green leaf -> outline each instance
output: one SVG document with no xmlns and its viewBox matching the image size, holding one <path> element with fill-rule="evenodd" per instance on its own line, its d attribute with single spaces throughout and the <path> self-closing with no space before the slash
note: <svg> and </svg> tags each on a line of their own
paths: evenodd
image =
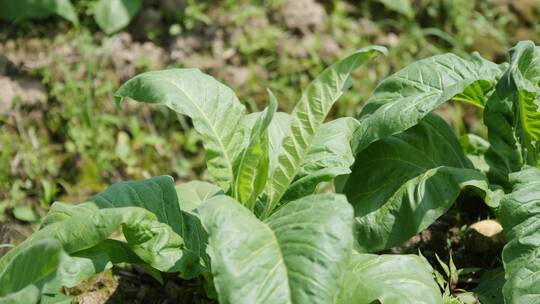
<svg viewBox="0 0 540 304">
<path fill-rule="evenodd" d="M 28 240 L 36 239 L 45 235 L 60 240 L 68 253 L 73 253 L 93 247 L 110 236 L 121 227 L 124 236 L 131 249 L 145 262 L 162 271 L 180 271 L 180 260 L 182 256 L 183 240 L 169 225 L 159 222 L 154 214 L 142 208 L 136 207 L 126 207 L 101 209 L 91 202 L 74 206 L 55 203 L 51 209 L 50 214 L 60 213 L 65 214 L 71 212 L 71 209 L 79 209 L 76 213 L 67 219 L 46 226 L 34 234 Z"/>
<path fill-rule="evenodd" d="M 283 112 L 276 112 L 267 128 L 269 149 L 268 153 L 269 155 L 269 172 L 274 171 L 278 164 L 278 159 L 279 153 L 282 147 L 282 142 L 290 128 L 291 118 L 290 114 Z M 255 123 L 261 114 L 263 112 L 255 112 L 244 116 L 241 126 L 237 132 L 238 132 L 236 136 L 240 136 L 243 140 L 242 149 L 246 149 L 250 137 L 251 131 L 254 127 Z"/>
<path fill-rule="evenodd" d="M 276 112 L 268 128 L 269 144 L 269 171 L 272 172 L 277 168 L 278 164 L 278 160 L 279 154 L 282 148 L 282 144 L 284 139 L 288 133 L 290 129 L 291 121 L 291 115 L 287 113 L 283 112 Z"/>
<path fill-rule="evenodd" d="M 177 194 L 179 203 L 181 210 L 185 211 L 190 212 L 194 211 L 200 204 L 204 202 L 208 199 L 218 194 L 223 194 L 223 190 L 219 187 L 213 184 L 206 182 L 194 180 L 189 182 L 180 184 L 175 187 Z"/>
<path fill-rule="evenodd" d="M 67 257 L 62 248 L 61 243 L 55 240 L 47 239 L 40 239 L 19 251 L 1 268 L 0 275 L 0 303 L 22 304 L 37 303 L 40 297 L 42 287 L 48 281 L 54 279 L 58 266 L 65 261 Z"/>
<path fill-rule="evenodd" d="M 0 296 L 0 304 L 30 304 L 39 303 L 40 295 L 40 290 L 36 286 L 32 285 L 28 285 L 28 286 L 16 292 L 11 293 L 5 296 Z"/>
<path fill-rule="evenodd" d="M 491 146 L 486 156 L 491 167 L 490 174 L 494 181 L 499 183 L 508 188 L 508 173 L 519 171 L 524 164 L 539 166 L 540 139 L 540 47 L 535 46 L 533 42 L 527 41 L 518 43 L 515 47 L 510 50 L 511 62 L 510 66 L 497 85 L 486 106 L 484 117 L 484 122 L 488 128 L 488 135 Z"/>
<path fill-rule="evenodd" d="M 377 0 L 386 6 L 389 9 L 399 13 L 409 18 L 413 18 L 415 14 L 411 6 L 411 0 Z"/>
<path fill-rule="evenodd" d="M 93 202 L 101 209 L 109 208 L 132 207 L 140 207 L 149 211 L 155 215 L 159 222 L 169 225 L 176 233 L 180 234 L 182 230 L 182 220 L 180 212 L 180 206 L 178 202 L 178 196 L 173 179 L 169 176 L 158 176 L 146 180 L 130 181 L 119 183 L 112 185 L 103 192 L 90 198 L 89 201 Z M 48 217 L 52 216 L 49 213 Z"/>
<path fill-rule="evenodd" d="M 214 280 L 220 303 L 335 303 L 342 273 L 347 262 L 352 248 L 352 209 L 343 196 L 337 195 L 313 195 L 289 203 L 261 223 L 250 211 L 229 197 L 217 195 L 199 208 L 203 224 L 209 234 L 209 243 L 208 252 L 211 257 Z"/>
<path fill-rule="evenodd" d="M 502 289 L 505 282 L 504 274 L 504 270 L 502 267 L 487 271 L 480 277 L 478 286 L 473 289 L 472 291 L 476 297 L 480 300 L 482 304 L 503 304 L 504 302 L 502 294 Z"/>
<path fill-rule="evenodd" d="M 349 173 L 349 168 L 352 164 L 354 160 L 350 143 L 352 135 L 358 126 L 358 120 L 348 117 L 344 117 L 323 124 L 318 132 L 317 132 L 296 176 L 284 195 L 283 200 L 287 202 L 306 195 L 312 194 L 319 183 L 325 181 L 330 181 L 337 176 Z M 277 158 L 282 143 L 287 131 L 290 127 L 291 117 L 288 113 L 278 112 L 275 115 L 268 128 L 270 151 L 270 171 L 276 168 L 278 159 Z M 253 122 L 245 124 L 248 130 L 253 126 Z M 254 120 L 251 115 L 245 116 L 250 120 Z"/>
<path fill-rule="evenodd" d="M 319 130 L 331 108 L 344 91 L 351 86 L 351 72 L 378 52 L 385 53 L 386 49 L 382 47 L 373 46 L 361 49 L 334 64 L 326 69 L 314 80 L 308 86 L 304 91 L 300 100 L 296 105 L 291 115 L 291 122 L 290 127 L 285 134 L 278 157 L 277 165 L 271 175 L 269 186 L 267 190 L 271 202 L 266 206 L 264 217 L 268 216 L 274 209 L 298 172 L 317 131 Z"/>
<path fill-rule="evenodd" d="M 69 0 L 0 0 L 0 20 L 17 21 L 27 19 L 42 19 L 54 14 L 60 16 L 74 24 L 78 24 L 78 18 L 74 8 Z"/>
<path fill-rule="evenodd" d="M 131 249 L 127 243 L 121 241 L 110 239 L 106 239 L 92 247 L 72 254 L 71 262 L 62 264 L 58 271 L 59 276 L 61 279 L 57 285 L 71 287 L 75 286 L 86 279 L 96 274 L 104 271 L 110 268 L 115 264 L 122 263 L 128 263 L 145 265 L 144 261 L 139 258 Z"/>
<path fill-rule="evenodd" d="M 233 161 L 237 152 L 240 138 L 234 135 L 245 112 L 244 106 L 240 103 L 232 90 L 219 82 L 212 77 L 205 74 L 196 69 L 171 69 L 167 70 L 155 71 L 143 73 L 131 79 L 121 86 L 115 94 L 117 103 L 126 97 L 143 102 L 165 105 L 178 113 L 191 117 L 195 130 L 201 134 L 206 151 L 207 166 L 216 183 L 225 190 L 229 188 L 233 180 Z"/>
<path fill-rule="evenodd" d="M 24 205 L 22 206 L 16 206 L 13 210 L 13 214 L 15 218 L 21 221 L 30 222 L 34 222 L 38 220 L 39 219 L 39 215 L 35 212 L 31 206 Z"/>
<path fill-rule="evenodd" d="M 440 290 L 432 275 L 433 268 L 422 258 L 415 255 L 385 255 L 363 254 L 354 253 L 347 269 L 341 286 L 340 303 L 345 304 L 368 304 L 372 303 L 397 304 L 430 304 L 443 303 Z"/>
<path fill-rule="evenodd" d="M 464 135 L 460 137 L 460 143 L 467 157 L 472 163 L 474 167 L 479 170 L 485 174 L 488 174 L 490 167 L 485 158 L 485 154 L 486 154 L 490 147 L 489 142 L 482 138 L 474 134 L 469 133 Z"/>
<path fill-rule="evenodd" d="M 129 24 L 131 20 L 135 17 L 141 6 L 143 0 L 99 0 L 94 7 L 94 18 L 99 27 L 107 34 L 111 34 L 120 30 Z"/>
<path fill-rule="evenodd" d="M 234 181 L 232 189 L 232 196 L 237 200 L 247 206 L 250 211 L 254 209 L 256 199 L 264 189 L 268 177 L 269 159 L 269 142 L 267 129 L 277 108 L 277 101 L 273 94 L 269 91 L 271 97 L 269 107 L 259 114 L 257 119 L 250 131 L 249 139 L 247 144 L 235 161 L 234 172 Z"/>
<path fill-rule="evenodd" d="M 320 182 L 326 181 L 330 181 L 337 176 L 350 173 L 350 166 L 354 163 L 354 158 L 350 144 L 353 133 L 359 124 L 356 119 L 348 117 L 343 117 L 323 124 L 317 133 L 304 159 L 300 169 L 294 180 L 283 197 L 283 200 L 288 201 L 313 193 Z"/>
<path fill-rule="evenodd" d="M 340 191 L 345 194 L 355 210 L 357 241 L 361 250 L 371 252 L 386 249 L 400 244 L 426 228 L 449 209 L 463 188 L 472 187 L 487 193 L 486 201 L 494 207 L 497 203 L 491 196 L 485 175 L 474 169 L 465 156 L 453 131 L 442 119 L 434 114 L 430 114 L 419 124 L 402 133 L 376 141 L 357 155 L 351 174 L 346 183 L 342 185 Z"/>
<path fill-rule="evenodd" d="M 209 183 L 198 181 L 192 181 L 187 183 L 181 184 L 176 186 L 179 202 L 182 210 L 181 212 L 183 225 L 181 234 L 188 250 L 184 250 L 184 254 L 193 254 L 193 263 L 185 265 L 189 268 L 184 271 L 181 276 L 186 279 L 194 277 L 199 274 L 207 271 L 210 261 L 206 251 L 207 240 L 208 236 L 202 225 L 198 214 L 196 208 L 207 200 L 216 195 L 223 194 L 223 190 L 215 185 Z"/>
<path fill-rule="evenodd" d="M 128 256 L 116 247 L 115 255 L 111 255 L 94 260 L 88 254 L 88 250 L 99 245 L 102 250 L 104 245 L 104 241 L 121 228 L 128 247 L 141 261 L 161 271 L 182 272 L 194 261 L 184 259 L 183 249 L 184 245 L 183 240 L 175 230 L 182 231 L 182 220 L 173 181 L 170 177 L 157 177 L 149 180 L 126 182 L 113 185 L 104 192 L 91 198 L 92 201 L 76 205 L 57 203 L 53 204 L 49 213 L 43 220 L 42 227 L 17 247 L 9 251 L 0 261 L 0 272 L 4 269 L 17 254 L 34 243 L 44 238 L 51 238 L 59 241 L 66 252 L 72 255 L 82 257 L 72 263 L 73 267 L 63 278 L 63 282 L 71 285 L 76 284 L 91 275 L 94 270 L 105 269 L 98 264 L 107 264 L 107 257 L 112 261 Z"/>
<path fill-rule="evenodd" d="M 469 61 L 452 54 L 444 54 L 417 61 L 385 79 L 380 83 L 362 111 L 360 119 L 361 124 L 356 132 L 353 146 L 356 152 L 359 152 L 376 140 L 399 133 L 419 123 L 422 118 L 441 104 L 454 98 L 477 105 L 484 105 L 488 95 L 504 67 L 495 65 L 475 53 Z"/>
<path fill-rule="evenodd" d="M 527 167 L 521 171 L 510 174 L 510 182 L 512 186 L 512 192 L 506 195 L 501 201 L 500 218 L 508 243 L 504 246 L 502 256 L 504 265 L 506 281 L 502 290 L 506 304 L 523 303 L 540 303 L 540 257 L 540 169 Z"/>
</svg>

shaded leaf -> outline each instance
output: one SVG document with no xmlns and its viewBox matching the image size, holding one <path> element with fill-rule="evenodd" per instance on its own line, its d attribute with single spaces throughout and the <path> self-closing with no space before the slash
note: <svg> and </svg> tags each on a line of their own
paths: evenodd
<svg viewBox="0 0 540 304">
<path fill-rule="evenodd" d="M 355 210 L 357 240 L 361 250 L 371 252 L 386 249 L 400 244 L 426 228 L 449 209 L 464 187 L 472 187 L 488 194 L 485 201 L 496 207 L 496 202 L 488 188 L 488 183 L 485 175 L 474 169 L 465 156 L 453 131 L 442 119 L 434 114 L 430 114 L 419 124 L 402 133 L 376 141 L 357 155 L 349 178 L 340 190 L 345 194 Z"/>
<path fill-rule="evenodd" d="M 211 261 L 206 253 L 207 238 L 207 234 L 202 225 L 198 214 L 196 208 L 207 200 L 216 195 L 223 194 L 223 190 L 215 185 L 209 183 L 198 181 L 192 181 L 183 184 L 177 185 L 176 188 L 181 209 L 182 221 L 182 230 L 181 235 L 184 239 L 185 245 L 188 250 L 184 250 L 184 254 L 193 254 L 193 263 L 185 265 L 190 267 L 180 275 L 184 278 L 192 278 L 199 274 L 207 271 Z"/>
<path fill-rule="evenodd" d="M 518 43 L 515 47 L 510 50 L 511 61 L 510 66 L 497 85 L 486 106 L 484 117 L 484 122 L 488 128 L 488 135 L 491 146 L 486 156 L 490 167 L 490 176 L 492 180 L 508 188 L 508 173 L 519 171 L 524 164 L 539 166 L 540 140 L 540 47 L 535 46 L 533 42 L 527 41 Z"/>
<path fill-rule="evenodd" d="M 106 239 L 92 247 L 72 254 L 70 262 L 62 264 L 58 271 L 59 276 L 61 279 L 58 287 L 66 286 L 71 287 L 75 286 L 81 282 L 94 275 L 111 268 L 113 264 L 124 263 L 130 263 L 144 265 L 144 261 L 139 258 L 131 249 L 127 243 L 121 241 L 110 239 Z"/>
<path fill-rule="evenodd" d="M 495 269 L 486 271 L 480 278 L 478 286 L 473 289 L 472 291 L 476 297 L 480 300 L 482 304 L 503 304 L 504 300 L 502 294 L 502 288 L 505 282 L 504 268 L 497 268 Z"/>
</svg>

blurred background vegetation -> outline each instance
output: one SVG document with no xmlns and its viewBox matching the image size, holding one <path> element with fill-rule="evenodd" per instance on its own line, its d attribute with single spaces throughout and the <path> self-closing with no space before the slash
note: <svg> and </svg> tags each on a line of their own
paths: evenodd
<svg viewBox="0 0 540 304">
<path fill-rule="evenodd" d="M 280 107 L 287 111 L 292 108 L 306 84 L 326 66 L 347 53 L 370 44 L 386 45 L 389 49 L 389 56 L 379 58 L 355 72 L 353 89 L 341 98 L 332 116 L 356 116 L 378 81 L 413 61 L 435 54 L 453 52 L 466 57 L 472 50 L 495 62 L 506 60 L 506 50 L 520 40 L 540 41 L 540 1 L 530 0 L 384 0 L 342 1 L 335 0 L 253 1 L 138 0 L 134 9 L 128 9 L 129 25 L 120 29 L 106 22 L 122 20 L 113 9 L 109 16 L 99 17 L 99 0 L 72 0 L 73 12 L 67 14 L 39 11 L 33 16 L 11 15 L 4 8 L 0 22 L 0 221 L 36 222 L 54 200 L 78 202 L 116 181 L 168 174 L 180 181 L 206 177 L 203 167 L 203 153 L 198 136 L 191 129 L 189 120 L 164 109 L 127 103 L 116 109 L 112 95 L 120 84 L 141 71 L 171 67 L 198 67 L 230 86 L 251 111 L 261 110 L 267 102 L 266 88 L 272 88 L 280 101 Z M 476 113 L 465 107 L 444 109 L 458 132 L 475 129 Z M 11 14 L 30 11 L 17 7 Z M 9 0 L 0 0 L 0 12 Z"/>
</svg>

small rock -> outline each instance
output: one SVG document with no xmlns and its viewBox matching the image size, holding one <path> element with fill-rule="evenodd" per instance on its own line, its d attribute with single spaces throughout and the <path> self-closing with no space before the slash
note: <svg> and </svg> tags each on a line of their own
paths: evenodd
<svg viewBox="0 0 540 304">
<path fill-rule="evenodd" d="M 499 223 L 494 220 L 482 220 L 470 226 L 465 239 L 465 243 L 469 251 L 478 253 L 481 252 L 485 252 L 496 251 L 500 249 L 504 243 L 504 237 L 502 231 L 502 227 Z"/>
<path fill-rule="evenodd" d="M 470 226 L 471 227 L 469 228 L 474 230 L 480 234 L 487 237 L 493 237 L 502 232 L 503 228 L 502 227 L 497 221 L 488 219 L 489 220 L 483 220 L 475 223 Z"/>
</svg>

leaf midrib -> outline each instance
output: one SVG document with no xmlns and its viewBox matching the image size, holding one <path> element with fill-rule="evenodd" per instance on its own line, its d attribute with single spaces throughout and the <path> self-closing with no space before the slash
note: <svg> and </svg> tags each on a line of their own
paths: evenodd
<svg viewBox="0 0 540 304">
<path fill-rule="evenodd" d="M 233 170 L 229 155 L 228 156 L 228 151 L 225 147 L 218 133 L 208 117 L 202 110 L 188 93 L 181 87 L 171 80 L 160 75 L 157 75 L 158 77 L 163 79 L 167 82 L 171 84 L 179 90 L 180 90 L 185 97 L 189 100 L 191 104 L 193 104 L 195 109 L 199 112 L 204 119 L 205 122 L 209 125 L 212 132 L 216 137 L 220 147 L 223 151 L 223 154 L 226 161 L 228 171 L 231 177 L 233 176 Z M 219 91 L 219 85 L 218 87 L 218 93 Z"/>
<path fill-rule="evenodd" d="M 264 229 L 266 229 L 269 233 L 273 240 L 277 245 L 277 250 L 279 255 L 278 257 L 279 261 L 273 269 L 273 270 L 266 275 L 264 281 L 262 282 L 266 282 L 270 277 L 273 273 L 279 264 L 283 264 L 284 267 L 286 272 L 287 278 L 286 282 L 287 284 L 287 288 L 289 292 L 289 298 L 287 302 L 292 304 L 292 290 L 290 284 L 289 274 L 289 270 L 287 265 L 285 262 L 284 256 L 282 250 L 281 245 L 277 237 L 274 232 L 269 226 L 269 224 L 264 222 L 263 225 Z M 261 284 L 257 290 L 257 294 L 260 294 L 260 291 L 264 284 Z"/>
</svg>

